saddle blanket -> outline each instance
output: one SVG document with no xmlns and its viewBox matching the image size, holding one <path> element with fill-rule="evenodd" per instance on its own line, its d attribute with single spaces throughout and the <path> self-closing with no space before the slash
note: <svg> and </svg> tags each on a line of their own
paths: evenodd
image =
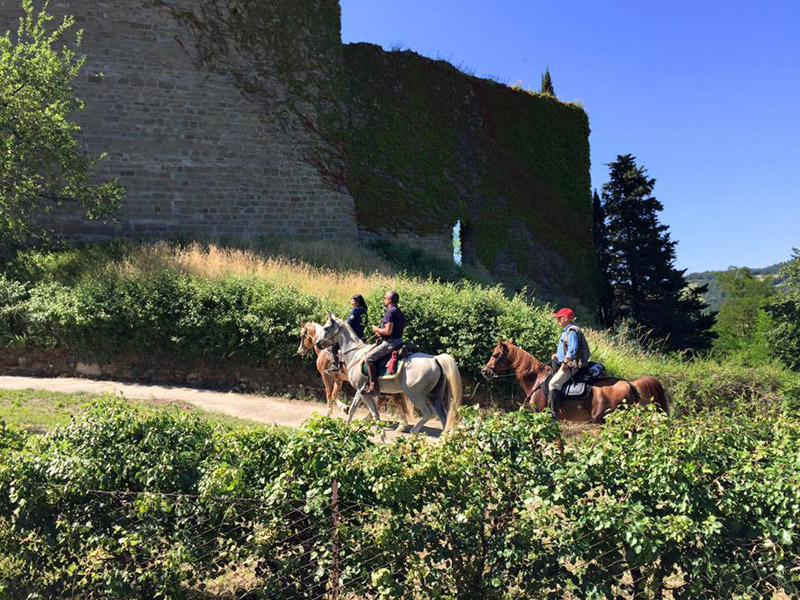
<svg viewBox="0 0 800 600">
<path fill-rule="evenodd" d="M 591 393 L 592 389 L 592 383 L 595 378 L 602 376 L 604 369 L 603 365 L 596 363 L 591 363 L 588 367 L 582 369 L 562 387 L 562 393 L 565 399 L 577 399 L 582 397 Z M 545 381 L 542 387 L 547 397 L 549 391 L 549 382 L 552 377 L 552 373 Z"/>
<path fill-rule="evenodd" d="M 391 357 L 391 354 L 386 357 L 378 361 L 378 371 L 379 379 L 390 379 L 395 377 L 400 373 L 405 362 L 405 359 L 398 359 L 397 362 L 394 373 L 388 373 L 388 364 Z M 367 369 L 365 360 L 361 362 L 361 370 L 363 375 L 368 375 Z"/>
<path fill-rule="evenodd" d="M 587 382 L 579 382 L 571 381 L 562 387 L 562 392 L 565 398 L 571 398 L 584 396 L 587 392 L 591 391 L 591 386 L 587 386 Z"/>
</svg>

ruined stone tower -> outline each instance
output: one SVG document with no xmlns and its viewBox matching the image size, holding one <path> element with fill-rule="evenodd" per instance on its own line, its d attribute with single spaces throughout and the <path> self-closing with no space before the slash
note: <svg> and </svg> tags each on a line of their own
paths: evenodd
<svg viewBox="0 0 800 600">
<path fill-rule="evenodd" d="M 588 117 L 580 106 L 463 73 L 445 61 L 434 61 L 409 51 L 389 52 L 371 44 L 342 44 L 339 0 L 51 0 L 50 13 L 74 15 L 85 33 L 82 51 L 88 56 L 77 89 L 87 108 L 79 117 L 84 144 L 90 154 L 108 153 L 98 170 L 99 178 L 118 178 L 128 193 L 118 224 L 103 226 L 84 221 L 76 214 L 60 213 L 54 217 L 56 229 L 70 238 L 149 237 L 222 237 L 289 236 L 304 239 L 355 239 L 388 238 L 452 258 L 454 225 L 458 224 L 464 262 L 514 287 L 527 287 L 547 298 L 580 298 L 586 305 L 595 302 L 601 280 L 592 240 Z M 0 0 L 0 29 L 15 29 L 21 11 L 20 0 Z"/>
</svg>

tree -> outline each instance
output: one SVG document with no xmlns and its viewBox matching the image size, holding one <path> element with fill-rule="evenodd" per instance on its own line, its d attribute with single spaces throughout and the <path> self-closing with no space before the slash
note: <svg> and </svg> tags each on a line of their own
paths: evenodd
<svg viewBox="0 0 800 600">
<path fill-rule="evenodd" d="M 654 338 L 663 340 L 670 349 L 705 349 L 710 345 L 713 316 L 701 314 L 704 307 L 701 297 L 706 286 L 689 287 L 684 277 L 685 271 L 674 267 L 676 242 L 671 239 L 667 226 L 659 223 L 658 214 L 664 207 L 652 194 L 656 179 L 648 177 L 645 168 L 637 166 L 634 155 L 618 155 L 616 161 L 610 163 L 610 181 L 603 185 L 602 193 L 608 249 L 604 271 L 613 291 L 612 309 L 615 322 L 631 320 L 651 333 Z"/>
<path fill-rule="evenodd" d="M 541 81 L 541 93 L 547 95 L 555 97 L 556 96 L 553 85 L 550 73 L 548 67 L 545 72 L 542 76 Z"/>
<path fill-rule="evenodd" d="M 714 342 L 714 349 L 724 355 L 735 355 L 748 362 L 763 362 L 771 356 L 768 340 L 768 333 L 772 325 L 770 317 L 763 309 L 773 294 L 770 278 L 758 278 L 747 268 L 729 270 L 718 275 L 717 279 L 726 297 L 720 308 L 713 330 L 718 337 Z"/>
<path fill-rule="evenodd" d="M 778 275 L 783 280 L 781 290 L 776 296 L 774 301 L 764 309 L 773 318 L 773 327 L 769 335 L 769 341 L 774 356 L 791 368 L 800 371 L 800 249 L 794 248 L 791 260 L 782 267 Z"/>
<path fill-rule="evenodd" d="M 0 38 L 0 182 L 0 241 L 19 242 L 31 236 L 46 235 L 42 225 L 42 215 L 65 203 L 81 206 L 87 218 L 104 218 L 119 207 L 124 192 L 116 181 L 94 184 L 90 180 L 92 168 L 104 157 L 90 157 L 83 153 L 76 138 L 79 127 L 72 119 L 85 106 L 75 95 L 74 84 L 85 59 L 77 53 L 83 32 L 68 35 L 75 19 L 66 16 L 59 26 L 51 27 L 53 17 L 44 10 L 35 13 L 32 0 L 22 0 L 23 15 L 15 39 L 9 31 Z"/>
</svg>

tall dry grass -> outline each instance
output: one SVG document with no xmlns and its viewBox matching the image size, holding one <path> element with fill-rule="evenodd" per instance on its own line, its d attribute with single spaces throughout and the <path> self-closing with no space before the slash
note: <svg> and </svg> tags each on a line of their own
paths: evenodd
<svg viewBox="0 0 800 600">
<path fill-rule="evenodd" d="M 250 277 L 281 285 L 289 285 L 301 291 L 344 302 L 356 293 L 363 293 L 375 287 L 391 287 L 398 279 L 389 264 L 365 250 L 344 244 L 314 243 L 293 246 L 288 242 L 273 250 L 257 250 L 226 248 L 215 245 L 194 244 L 183 247 L 160 242 L 153 244 L 132 247 L 122 260 L 110 266 L 119 274 L 131 276 L 172 269 L 208 279 L 220 279 L 231 276 Z M 339 264 L 343 267 L 317 266 L 325 263 Z"/>
</svg>

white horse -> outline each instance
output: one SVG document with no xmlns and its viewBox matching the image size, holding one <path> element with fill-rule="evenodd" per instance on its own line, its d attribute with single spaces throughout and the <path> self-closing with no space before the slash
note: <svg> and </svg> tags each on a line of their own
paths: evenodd
<svg viewBox="0 0 800 600">
<path fill-rule="evenodd" d="M 313 322 L 301 323 L 300 336 L 300 344 L 297 351 L 298 355 L 303 356 L 313 349 L 317 356 L 316 367 L 322 379 L 325 390 L 328 409 L 327 417 L 333 414 L 334 402 L 346 415 L 349 409 L 349 405 L 339 401 L 339 394 L 342 387 L 342 382 L 349 380 L 344 365 L 335 373 L 327 372 L 331 362 L 329 353 L 321 350 L 317 347 L 317 343 L 323 336 L 323 325 Z M 400 421 L 396 431 L 403 431 L 409 426 L 408 415 L 413 415 L 413 407 L 407 404 L 405 397 L 401 394 L 394 394 L 389 396 L 394 405 Z"/>
<path fill-rule="evenodd" d="M 455 361 L 448 353 L 435 356 L 420 353 L 415 353 L 407 357 L 398 375 L 380 381 L 380 392 L 387 394 L 404 394 L 423 416 L 412 429 L 411 434 L 417 434 L 428 420 L 435 415 L 441 419 L 444 434 L 451 429 L 462 400 L 462 381 Z M 327 348 L 335 343 L 339 344 L 350 382 L 357 391 L 348 413 L 348 423 L 352 420 L 358 403 L 363 400 L 375 420 L 380 418 L 373 395 L 363 392 L 369 377 L 362 372 L 363 358 L 372 347 L 362 342 L 345 322 L 330 314 L 318 344 L 319 348 Z M 445 405 L 444 399 L 447 394 L 449 402 Z"/>
</svg>

